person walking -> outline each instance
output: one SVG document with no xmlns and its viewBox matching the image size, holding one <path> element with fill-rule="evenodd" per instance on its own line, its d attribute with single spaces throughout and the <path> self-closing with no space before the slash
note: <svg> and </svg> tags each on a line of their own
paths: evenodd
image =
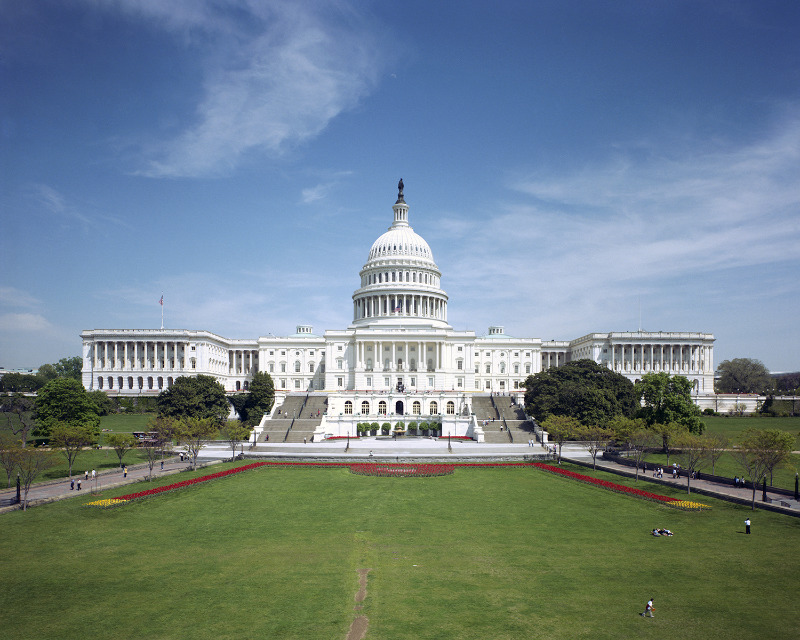
<svg viewBox="0 0 800 640">
<path fill-rule="evenodd" d="M 751 523 L 749 518 L 745 519 L 746 534 L 750 534 L 751 532 Z"/>
<path fill-rule="evenodd" d="M 124 466 L 123 471 L 123 477 L 126 478 L 127 478 L 127 475 L 128 471 L 127 466 Z"/>
<path fill-rule="evenodd" d="M 649 617 L 654 617 L 653 610 L 654 612 L 654 607 L 653 602 L 654 598 L 651 597 L 648 601 L 644 612 L 639 614 L 643 617 L 647 616 L 649 613 Z"/>
</svg>

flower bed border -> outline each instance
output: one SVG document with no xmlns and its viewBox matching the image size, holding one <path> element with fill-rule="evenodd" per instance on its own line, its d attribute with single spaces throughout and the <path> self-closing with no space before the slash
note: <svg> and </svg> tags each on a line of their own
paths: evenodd
<svg viewBox="0 0 800 640">
<path fill-rule="evenodd" d="M 712 507 L 698 503 L 662 495 L 592 477 L 545 463 L 533 462 L 532 465 L 547 472 L 577 480 L 584 483 L 593 484 L 602 488 L 636 497 L 661 503 L 673 508 L 690 511 L 708 509 Z"/>
</svg>

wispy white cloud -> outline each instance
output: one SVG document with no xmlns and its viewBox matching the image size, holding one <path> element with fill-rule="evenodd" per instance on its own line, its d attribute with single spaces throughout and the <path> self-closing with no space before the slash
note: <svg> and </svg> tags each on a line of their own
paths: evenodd
<svg viewBox="0 0 800 640">
<path fill-rule="evenodd" d="M 356 106 L 374 88 L 382 65 L 380 47 L 365 20 L 343 2 L 300 3 L 271 0 L 245 2 L 192 0 L 164 3 L 148 0 L 125 0 L 120 6 L 189 41 L 202 45 L 203 96 L 195 111 L 194 123 L 173 138 L 153 145 L 148 151 L 147 166 L 139 173 L 155 177 L 196 177 L 229 173 L 249 152 L 279 154 L 318 135 L 337 115 Z"/>
<path fill-rule="evenodd" d="M 0 315 L 0 331 L 9 332 L 24 332 L 29 333 L 50 332 L 53 328 L 50 322 L 40 314 L 26 313 L 6 313 Z"/>
<path fill-rule="evenodd" d="M 4 286 L 0 285 L 0 306 L 15 308 L 31 308 L 38 307 L 41 303 L 41 301 L 27 292 L 11 286 Z"/>
<path fill-rule="evenodd" d="M 693 151 L 668 155 L 653 147 L 650 153 L 617 151 L 614 159 L 567 175 L 553 175 L 541 170 L 519 175 L 509 182 L 513 195 L 498 205 L 495 214 L 475 221 L 442 219 L 440 226 L 458 240 L 457 249 L 443 252 L 449 293 L 455 302 L 465 295 L 498 303 L 517 299 L 518 323 L 531 322 L 552 328 L 553 333 L 572 337 L 585 330 L 608 330 L 624 305 L 627 319 L 633 318 L 637 295 L 660 310 L 683 309 L 688 322 L 692 321 L 681 292 L 704 289 L 709 297 L 734 288 L 725 280 L 734 270 L 749 269 L 768 274 L 773 265 L 798 264 L 800 253 L 800 118 L 790 117 L 756 143 L 707 147 L 699 142 Z M 759 287 L 774 289 L 774 295 L 787 295 L 785 281 L 761 276 Z"/>
</svg>

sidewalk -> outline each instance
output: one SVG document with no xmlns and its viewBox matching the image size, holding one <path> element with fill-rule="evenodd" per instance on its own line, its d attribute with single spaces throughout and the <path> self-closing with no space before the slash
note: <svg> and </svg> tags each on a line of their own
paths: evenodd
<svg viewBox="0 0 800 640">
<path fill-rule="evenodd" d="M 752 504 L 752 488 L 737 488 L 731 485 L 713 482 L 694 478 L 691 482 L 691 495 L 696 493 L 734 502 L 748 506 Z M 767 497 L 771 499 L 771 503 L 762 502 L 763 492 L 759 486 L 756 490 L 756 507 L 800 516 L 800 502 L 796 501 L 793 497 L 773 492 L 767 489 Z M 686 492 L 687 480 L 685 476 L 673 479 L 669 469 L 665 467 L 664 476 L 660 478 L 653 478 L 651 469 L 645 472 L 639 471 L 639 479 L 647 482 L 677 487 Z M 597 468 L 629 477 L 635 477 L 635 470 L 627 466 L 603 459 L 598 454 L 597 463 Z M 586 460 L 574 460 L 562 455 L 562 459 L 571 462 L 576 462 L 582 466 L 586 464 Z"/>
<path fill-rule="evenodd" d="M 99 492 L 111 488 L 139 482 L 147 478 L 150 474 L 148 465 L 137 464 L 128 468 L 127 478 L 123 477 L 123 472 L 119 469 L 104 471 L 98 474 L 94 483 L 91 478 L 85 480 L 83 474 L 72 474 L 76 482 L 75 490 L 70 490 L 70 479 L 66 479 L 51 481 L 32 485 L 28 495 L 28 507 L 57 500 Z M 178 457 L 172 457 L 164 459 L 164 470 L 161 470 L 160 461 L 155 464 L 153 471 L 153 478 L 176 474 L 188 469 L 188 463 L 179 461 Z M 0 514 L 22 507 L 16 503 L 16 486 L 0 491 Z M 81 490 L 77 491 L 77 481 L 80 477 L 82 486 Z"/>
</svg>

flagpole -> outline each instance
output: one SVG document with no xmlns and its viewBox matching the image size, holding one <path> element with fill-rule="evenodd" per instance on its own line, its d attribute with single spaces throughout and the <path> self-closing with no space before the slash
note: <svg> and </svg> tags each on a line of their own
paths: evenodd
<svg viewBox="0 0 800 640">
<path fill-rule="evenodd" d="M 163 296 L 163 292 L 160 300 L 161 312 L 161 330 L 165 329 L 164 328 L 164 313 Z"/>
</svg>

